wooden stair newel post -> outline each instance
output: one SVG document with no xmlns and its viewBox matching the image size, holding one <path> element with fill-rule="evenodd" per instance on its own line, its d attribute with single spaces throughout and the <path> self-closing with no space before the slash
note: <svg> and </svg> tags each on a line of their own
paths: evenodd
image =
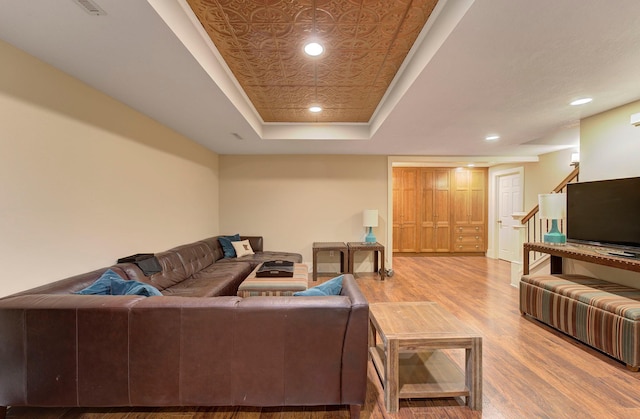
<svg viewBox="0 0 640 419">
<path fill-rule="evenodd" d="M 513 225 L 513 227 L 516 231 L 515 252 L 516 258 L 511 263 L 511 285 L 515 287 L 519 287 L 520 278 L 523 274 L 523 247 L 525 240 L 527 228 L 525 224 L 522 224 L 522 220 L 527 214 L 523 212 L 512 213 L 512 218 L 518 222 Z"/>
</svg>

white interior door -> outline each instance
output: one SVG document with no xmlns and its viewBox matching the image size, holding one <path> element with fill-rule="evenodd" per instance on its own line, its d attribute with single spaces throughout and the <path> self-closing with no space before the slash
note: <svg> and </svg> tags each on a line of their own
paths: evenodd
<svg viewBox="0 0 640 419">
<path fill-rule="evenodd" d="M 513 219 L 512 214 L 516 212 L 521 212 L 523 204 L 522 185 L 521 175 L 518 173 L 513 174 L 509 174 L 499 177 L 498 204 L 498 223 L 499 227 L 498 238 L 499 259 L 510 261 L 517 261 L 517 253 L 520 249 L 516 249 L 517 241 L 517 232 L 513 227 L 517 221 Z"/>
</svg>

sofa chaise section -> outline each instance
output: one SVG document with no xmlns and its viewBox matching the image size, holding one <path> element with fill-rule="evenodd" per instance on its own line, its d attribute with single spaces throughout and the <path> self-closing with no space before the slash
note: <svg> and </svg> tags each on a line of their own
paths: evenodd
<svg viewBox="0 0 640 419">
<path fill-rule="evenodd" d="M 276 260 L 283 260 L 298 263 L 302 263 L 302 255 L 296 253 L 277 251 L 263 251 L 263 238 L 260 236 L 241 236 L 241 240 L 248 240 L 254 253 L 253 255 L 249 255 L 233 258 L 227 258 L 221 257 L 216 260 L 217 263 L 228 263 L 245 262 L 251 264 L 252 269 L 256 267 L 262 262 Z M 222 249 L 216 236 L 214 238 L 202 240 L 213 249 L 217 255 L 218 251 L 222 254 Z"/>
</svg>

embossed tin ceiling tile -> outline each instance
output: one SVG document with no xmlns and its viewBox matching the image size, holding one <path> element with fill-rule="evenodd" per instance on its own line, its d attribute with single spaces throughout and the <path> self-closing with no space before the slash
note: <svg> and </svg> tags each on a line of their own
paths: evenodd
<svg viewBox="0 0 640 419">
<path fill-rule="evenodd" d="M 263 120 L 267 122 L 367 122 L 371 116 L 436 4 L 437 0 L 400 0 L 391 2 L 384 0 L 271 0 L 249 1 L 213 0 L 186 0 L 192 9 Z M 320 57 L 310 58 L 302 52 L 303 44 L 313 38 L 322 41 L 326 50 Z M 322 105 L 323 112 L 313 115 L 307 109 L 311 103 Z"/>
</svg>

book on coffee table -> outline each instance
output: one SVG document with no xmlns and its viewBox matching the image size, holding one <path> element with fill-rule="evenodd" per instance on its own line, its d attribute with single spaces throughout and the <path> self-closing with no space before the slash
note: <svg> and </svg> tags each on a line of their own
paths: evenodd
<svg viewBox="0 0 640 419">
<path fill-rule="evenodd" d="M 294 263 L 292 262 L 279 260 L 270 261 L 264 262 L 256 272 L 256 277 L 293 277 L 294 269 Z"/>
</svg>

